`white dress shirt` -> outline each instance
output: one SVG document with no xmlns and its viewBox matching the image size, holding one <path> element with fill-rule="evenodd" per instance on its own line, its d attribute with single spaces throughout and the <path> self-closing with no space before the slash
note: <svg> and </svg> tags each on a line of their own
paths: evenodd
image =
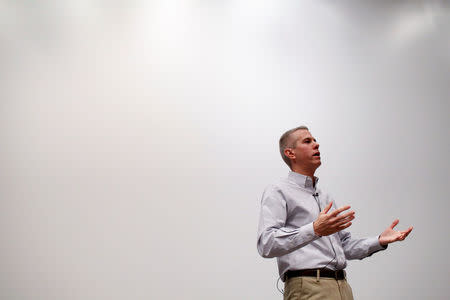
<svg viewBox="0 0 450 300">
<path fill-rule="evenodd" d="M 386 248 L 379 244 L 378 236 L 369 238 L 353 239 L 348 231 L 343 230 L 331 235 L 321 237 L 316 235 L 313 228 L 313 223 L 317 218 L 321 210 L 331 201 L 333 202 L 330 212 L 337 208 L 334 200 L 326 193 L 317 187 L 317 176 L 315 187 L 311 177 L 290 171 L 286 178 L 276 184 L 268 186 L 265 190 L 262 197 L 258 233 L 257 248 L 260 255 L 266 258 L 276 257 L 280 276 L 283 281 L 285 272 L 289 270 L 315 269 L 324 267 L 334 270 L 340 270 L 346 268 L 346 259 L 362 259 Z"/>
</svg>

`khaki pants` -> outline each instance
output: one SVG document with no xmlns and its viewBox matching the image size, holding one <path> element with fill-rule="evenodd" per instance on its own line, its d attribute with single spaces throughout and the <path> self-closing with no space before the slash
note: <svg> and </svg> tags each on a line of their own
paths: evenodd
<svg viewBox="0 0 450 300">
<path fill-rule="evenodd" d="M 331 278 L 326 278 L 322 277 L 320 278 L 303 276 L 301 277 L 295 277 L 288 279 L 285 283 L 284 300 L 318 300 L 322 299 L 331 300 L 353 300 L 352 289 L 345 279 L 343 280 L 338 280 Z"/>
</svg>

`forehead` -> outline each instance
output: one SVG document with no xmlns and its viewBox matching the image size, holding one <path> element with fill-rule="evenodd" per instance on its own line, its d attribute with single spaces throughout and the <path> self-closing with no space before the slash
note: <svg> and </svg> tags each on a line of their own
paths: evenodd
<svg viewBox="0 0 450 300">
<path fill-rule="evenodd" d="M 301 140 L 302 140 L 309 137 L 309 138 L 313 138 L 313 137 L 309 131 L 310 130 L 303 129 L 302 129 L 295 131 L 291 136 L 294 141 Z"/>
</svg>

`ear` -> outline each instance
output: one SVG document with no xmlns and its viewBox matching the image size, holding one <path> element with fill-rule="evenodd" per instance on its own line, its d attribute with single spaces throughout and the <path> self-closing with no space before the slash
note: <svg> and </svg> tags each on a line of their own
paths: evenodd
<svg viewBox="0 0 450 300">
<path fill-rule="evenodd" d="M 285 156 L 286 156 L 291 159 L 295 159 L 295 155 L 292 149 L 290 148 L 286 148 L 284 151 Z"/>
</svg>

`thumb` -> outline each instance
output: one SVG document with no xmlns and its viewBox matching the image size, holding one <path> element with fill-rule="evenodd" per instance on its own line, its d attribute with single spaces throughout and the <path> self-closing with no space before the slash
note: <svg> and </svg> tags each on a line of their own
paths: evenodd
<svg viewBox="0 0 450 300">
<path fill-rule="evenodd" d="M 324 209 L 322 212 L 326 214 L 331 209 L 333 202 L 331 201 Z"/>
</svg>

